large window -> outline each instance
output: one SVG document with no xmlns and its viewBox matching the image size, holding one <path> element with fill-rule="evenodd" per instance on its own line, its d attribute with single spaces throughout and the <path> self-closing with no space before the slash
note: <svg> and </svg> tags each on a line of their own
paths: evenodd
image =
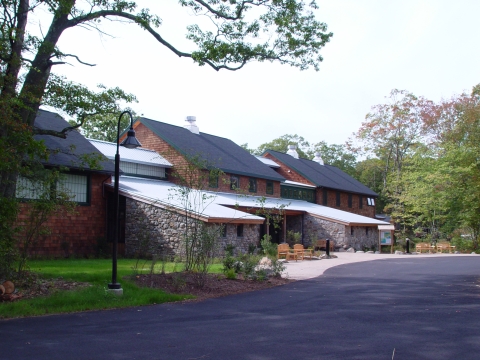
<svg viewBox="0 0 480 360">
<path fill-rule="evenodd" d="M 254 178 L 249 178 L 249 192 L 251 192 L 256 193 L 257 191 L 257 180 Z"/>
<path fill-rule="evenodd" d="M 328 191 L 325 189 L 323 189 L 323 205 L 327 206 L 328 204 Z"/>
<path fill-rule="evenodd" d="M 314 203 L 315 201 L 315 190 L 311 189 L 299 188 L 281 185 L 281 194 L 282 198 L 292 199 L 299 200 L 303 200 Z"/>
<path fill-rule="evenodd" d="M 67 174 L 58 181 L 58 189 L 65 192 L 71 196 L 71 200 L 80 203 L 86 203 L 89 201 L 88 196 L 88 180 L 86 175 L 81 175 Z"/>
<path fill-rule="evenodd" d="M 339 207 L 340 207 L 341 203 L 341 196 L 340 192 L 337 191 L 336 194 L 336 206 Z"/>
<path fill-rule="evenodd" d="M 66 193 L 70 198 L 71 200 L 80 204 L 89 204 L 90 200 L 89 185 L 89 175 L 80 174 L 62 174 L 58 181 L 48 189 L 46 183 L 39 181 L 34 181 L 20 176 L 17 181 L 16 197 L 20 199 L 31 200 L 47 199 L 52 194 L 59 191 Z"/>
<path fill-rule="evenodd" d="M 150 178 L 157 178 L 164 179 L 166 176 L 165 172 L 165 168 L 162 167 L 135 163 L 131 162 L 127 162 L 120 160 L 120 169 L 127 175 L 133 175 L 141 177 Z"/>
</svg>

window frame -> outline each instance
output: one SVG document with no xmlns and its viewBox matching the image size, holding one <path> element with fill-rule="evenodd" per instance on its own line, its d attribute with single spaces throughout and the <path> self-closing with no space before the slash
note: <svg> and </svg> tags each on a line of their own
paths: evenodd
<svg viewBox="0 0 480 360">
<path fill-rule="evenodd" d="M 244 236 L 244 224 L 237 224 L 236 231 L 237 233 L 237 237 L 243 238 Z"/>
<path fill-rule="evenodd" d="M 240 189 L 240 177 L 235 175 L 231 175 L 230 178 L 230 190 L 235 190 Z M 236 185 L 233 184 L 236 182 Z"/>
<path fill-rule="evenodd" d="M 275 194 L 274 193 L 274 182 L 272 181 L 267 180 L 266 183 L 266 194 L 271 195 Z M 270 189 L 272 190 L 269 190 Z"/>
<path fill-rule="evenodd" d="M 248 188 L 249 192 L 254 193 L 258 192 L 257 191 L 257 179 L 255 178 L 249 178 L 249 186 Z"/>
</svg>

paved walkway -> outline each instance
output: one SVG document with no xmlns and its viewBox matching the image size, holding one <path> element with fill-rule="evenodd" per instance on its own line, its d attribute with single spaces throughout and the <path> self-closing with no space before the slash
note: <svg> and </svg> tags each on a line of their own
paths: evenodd
<svg viewBox="0 0 480 360">
<path fill-rule="evenodd" d="M 323 274 L 325 270 L 336 266 L 345 264 L 377 260 L 392 259 L 419 258 L 424 257 L 428 258 L 441 257 L 447 257 L 451 256 L 458 257 L 471 257 L 480 256 L 480 255 L 460 254 L 449 254 L 445 253 L 441 254 L 430 254 L 426 253 L 420 254 L 403 255 L 385 254 L 353 253 L 345 252 L 335 252 L 330 254 L 338 257 L 331 259 L 314 260 L 292 261 L 285 263 L 286 269 L 283 274 L 283 275 L 296 280 L 303 280 L 317 277 Z"/>
</svg>

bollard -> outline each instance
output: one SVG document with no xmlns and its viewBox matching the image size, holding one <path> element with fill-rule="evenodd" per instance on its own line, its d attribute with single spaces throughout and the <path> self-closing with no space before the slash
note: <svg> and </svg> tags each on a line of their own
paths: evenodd
<svg viewBox="0 0 480 360">
<path fill-rule="evenodd" d="M 330 240 L 328 239 L 326 239 L 326 256 L 329 257 L 330 255 Z"/>
<path fill-rule="evenodd" d="M 410 252 L 410 248 L 409 250 L 410 244 L 410 239 L 408 238 L 406 238 L 406 253 L 409 254 Z"/>
</svg>

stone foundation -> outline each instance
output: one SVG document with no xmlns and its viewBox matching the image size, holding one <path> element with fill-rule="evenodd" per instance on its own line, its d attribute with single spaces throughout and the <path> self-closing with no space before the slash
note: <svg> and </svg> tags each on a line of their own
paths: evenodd
<svg viewBox="0 0 480 360">
<path fill-rule="evenodd" d="M 335 248 L 343 247 L 347 248 L 352 247 L 358 250 L 370 249 L 373 248 L 378 247 L 378 231 L 376 226 L 366 227 L 361 227 L 357 226 L 351 227 L 321 219 L 305 214 L 304 225 L 304 246 L 311 246 L 316 239 L 329 239 L 335 241 Z"/>
<path fill-rule="evenodd" d="M 135 199 L 126 198 L 125 240 L 125 256 L 132 257 L 138 254 L 145 256 L 165 256 L 172 257 L 185 255 L 184 242 L 185 236 L 189 234 L 195 226 L 206 226 L 218 234 L 216 256 L 222 256 L 227 245 L 233 245 L 236 253 L 247 253 L 250 244 L 258 245 L 260 234 L 260 225 L 250 224 L 243 224 L 243 236 L 237 236 L 237 224 L 217 224 L 200 222 L 171 211 L 166 210 L 154 205 L 144 203 Z M 226 226 L 225 237 L 220 226 Z"/>
</svg>

